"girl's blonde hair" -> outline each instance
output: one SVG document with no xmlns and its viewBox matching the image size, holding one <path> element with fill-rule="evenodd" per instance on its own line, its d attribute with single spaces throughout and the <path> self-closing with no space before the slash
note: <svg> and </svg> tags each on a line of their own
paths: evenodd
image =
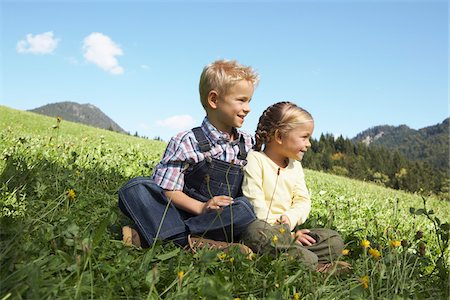
<svg viewBox="0 0 450 300">
<path fill-rule="evenodd" d="M 260 151 L 263 145 L 271 141 L 277 130 L 282 135 L 286 134 L 287 132 L 304 123 L 314 121 L 310 113 L 302 108 L 291 102 L 284 101 L 276 103 L 270 106 L 264 111 L 259 119 L 258 125 L 255 134 L 256 143 L 254 147 L 255 150 Z"/>
<path fill-rule="evenodd" d="M 244 66 L 233 60 L 217 60 L 207 65 L 203 70 L 200 78 L 199 87 L 200 97 L 202 105 L 206 110 L 208 106 L 207 105 L 208 95 L 211 90 L 215 90 L 218 94 L 221 97 L 226 94 L 229 88 L 238 81 L 242 80 L 246 80 L 250 82 L 255 86 L 259 83 L 259 76 L 250 66 Z"/>
</svg>

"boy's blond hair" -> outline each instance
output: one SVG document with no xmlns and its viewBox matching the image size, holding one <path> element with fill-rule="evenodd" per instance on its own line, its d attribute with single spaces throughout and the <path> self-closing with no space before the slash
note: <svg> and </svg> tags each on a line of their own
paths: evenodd
<svg viewBox="0 0 450 300">
<path fill-rule="evenodd" d="M 207 102 L 209 92 L 213 90 L 217 91 L 219 98 L 226 94 L 229 88 L 238 81 L 242 80 L 246 80 L 250 82 L 255 86 L 259 83 L 259 76 L 251 67 L 242 65 L 234 60 L 217 60 L 205 66 L 201 75 L 199 85 L 200 99 L 205 111 L 208 107 Z"/>
</svg>

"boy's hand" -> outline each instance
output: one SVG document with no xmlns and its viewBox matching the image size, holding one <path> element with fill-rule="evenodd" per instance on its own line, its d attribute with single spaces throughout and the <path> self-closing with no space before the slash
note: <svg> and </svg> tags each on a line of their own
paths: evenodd
<svg viewBox="0 0 450 300">
<path fill-rule="evenodd" d="M 310 231 L 311 230 L 306 229 L 302 229 L 295 232 L 295 238 L 297 242 L 304 246 L 310 246 L 316 243 L 316 241 L 313 237 L 309 235 Z"/>
<path fill-rule="evenodd" d="M 279 219 L 277 219 L 276 223 L 279 224 L 287 224 L 289 227 L 290 229 L 291 225 L 290 220 L 286 215 L 282 215 Z"/>
<path fill-rule="evenodd" d="M 232 198 L 228 196 L 221 195 L 223 196 L 216 196 L 212 198 L 204 204 L 203 210 L 202 213 L 204 213 L 214 211 L 220 212 L 224 209 L 221 207 L 228 206 L 233 203 L 233 198 Z"/>
</svg>

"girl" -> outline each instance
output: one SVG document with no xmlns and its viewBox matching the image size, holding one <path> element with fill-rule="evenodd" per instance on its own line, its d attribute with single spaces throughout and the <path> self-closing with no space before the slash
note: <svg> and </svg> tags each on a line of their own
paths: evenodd
<svg viewBox="0 0 450 300">
<path fill-rule="evenodd" d="M 243 236 L 243 242 L 255 252 L 274 254 L 281 251 L 286 252 L 299 258 L 309 267 L 326 272 L 337 268 L 341 269 L 350 267 L 346 263 L 340 262 L 331 264 L 341 253 L 344 247 L 342 239 L 337 232 L 327 229 L 303 229 L 292 232 L 296 226 L 305 222 L 311 209 L 311 202 L 308 190 L 306 186 L 301 161 L 305 153 L 311 147 L 310 140 L 314 127 L 313 117 L 305 110 L 290 102 L 279 102 L 267 108 L 260 117 L 255 136 L 256 144 L 253 151 L 248 154 L 247 161 L 244 171 L 243 192 L 253 205 L 258 220 L 250 224 Z"/>
</svg>

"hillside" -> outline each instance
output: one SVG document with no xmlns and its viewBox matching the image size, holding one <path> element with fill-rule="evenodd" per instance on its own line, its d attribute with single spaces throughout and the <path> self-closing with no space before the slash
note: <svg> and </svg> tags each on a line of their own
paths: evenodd
<svg viewBox="0 0 450 300">
<path fill-rule="evenodd" d="M 97 107 L 91 104 L 81 104 L 74 102 L 60 102 L 45 105 L 40 107 L 29 110 L 29 111 L 53 117 L 60 117 L 64 120 L 80 123 L 96 127 L 123 133 L 126 131 L 123 129 Z"/>
<path fill-rule="evenodd" d="M 7 299 L 296 299 L 448 299 L 450 289 L 449 282 L 448 243 L 450 202 L 385 188 L 379 185 L 305 169 L 306 182 L 312 196 L 312 210 L 304 228 L 323 227 L 338 230 L 345 240 L 346 250 L 339 259 L 349 262 L 353 268 L 353 273 L 342 276 L 325 275 L 308 269 L 297 259 L 289 259 L 281 250 L 272 257 L 256 253 L 250 258 L 233 248 L 227 253 L 218 250 L 202 248 L 193 253 L 169 243 L 164 244 L 159 241 L 147 249 L 125 246 L 121 239 L 121 227 L 131 223 L 118 209 L 118 189 L 131 178 L 149 175 L 163 153 L 166 143 L 138 138 L 63 120 L 56 128 L 54 118 L 0 106 L 0 283 L 0 298 Z"/>
<path fill-rule="evenodd" d="M 57 122 L 56 118 L 43 115 L 28 111 L 17 110 L 4 106 L 0 105 L 0 130 L 14 134 L 18 139 L 22 136 L 33 138 L 42 139 L 46 138 L 50 141 L 56 140 L 73 145 L 77 143 L 84 144 L 100 144 L 107 142 L 125 150 L 131 148 L 127 146 L 132 144 L 140 156 L 144 156 L 139 160 L 141 161 L 145 159 L 147 164 L 154 164 L 165 148 L 166 143 L 162 141 L 150 140 L 140 138 L 130 135 L 125 135 L 105 129 L 97 128 L 63 119 L 57 128 L 56 126 Z M 7 146 L 0 145 L 0 153 L 2 148 Z"/>
<path fill-rule="evenodd" d="M 395 126 L 384 125 L 371 128 L 360 133 L 351 141 L 360 141 L 371 146 L 382 146 L 390 150 L 397 150 L 407 158 L 413 160 L 426 162 L 435 168 L 448 172 L 450 168 L 449 153 L 450 138 L 449 123 L 450 118 L 447 118 L 441 123 L 416 130 L 412 129 L 405 125 Z"/>
</svg>

